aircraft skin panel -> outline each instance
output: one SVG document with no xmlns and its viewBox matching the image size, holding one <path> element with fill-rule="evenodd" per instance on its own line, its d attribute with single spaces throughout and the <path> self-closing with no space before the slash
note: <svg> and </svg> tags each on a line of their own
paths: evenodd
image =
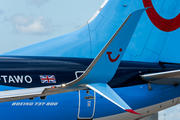
<svg viewBox="0 0 180 120">
<path fill-rule="evenodd" d="M 178 11 L 176 11 L 178 7 L 178 4 L 179 0 L 175 0 L 169 1 L 171 0 L 167 0 L 163 2 L 165 3 L 164 4 L 162 10 L 165 11 L 166 11 L 170 14 L 172 14 L 172 16 L 164 16 L 164 14 L 162 14 L 160 15 L 164 18 L 170 19 L 173 17 L 173 18 L 178 15 L 176 14 L 178 13 L 174 13 Z M 169 17 L 170 18 L 168 18 L 168 17 Z"/>
<path fill-rule="evenodd" d="M 52 59 L 50 60 L 46 58 L 42 57 L 43 58 L 39 58 L 39 60 L 27 59 L 29 58 L 22 59 L 16 58 L 12 58 L 12 60 L 9 60 L 9 58 L 0 61 L 1 68 L 0 70 L 1 74 L 0 76 L 1 80 L 0 83 L 1 85 L 18 87 L 23 88 L 37 87 L 39 86 L 54 85 L 68 82 L 75 78 L 75 72 L 78 71 L 84 71 L 87 67 L 92 61 L 92 59 L 82 59 L 82 60 L 71 58 L 73 59 L 67 58 L 61 58 L 53 60 Z M 141 71 L 141 74 L 146 74 L 149 73 L 148 70 L 151 70 L 151 74 L 152 73 L 159 71 L 160 72 L 175 69 L 179 69 L 179 65 L 175 66 L 172 65 L 166 66 L 166 69 L 164 69 L 156 63 L 140 62 L 136 62 L 120 61 L 122 62 L 113 78 L 110 82 L 112 88 L 114 85 L 112 84 L 116 83 L 116 85 L 120 85 L 132 78 L 130 77 L 136 76 L 140 74 L 138 71 Z M 56 80 L 56 83 L 41 83 L 40 75 L 54 75 Z M 126 75 L 123 75 L 125 71 Z M 15 72 L 11 73 L 13 72 L 11 71 L 17 71 Z M 128 76 L 126 77 L 124 79 L 124 76 Z M 116 79 L 120 79 L 121 80 L 116 80 Z M 20 77 L 20 79 L 16 78 Z M 15 68 L 18 67 L 18 69 Z M 24 78 L 27 77 L 26 79 Z"/>
<path fill-rule="evenodd" d="M 173 106 L 177 104 L 172 104 L 172 101 L 176 101 L 175 102 L 180 98 L 176 98 L 165 102 L 164 102 L 154 105 L 150 106 L 140 109 L 136 110 L 139 111 L 145 112 L 144 113 L 144 115 L 142 116 L 141 116 L 142 120 L 145 120 L 146 120 L 146 119 L 143 119 L 143 118 L 143 116 L 144 118 L 146 113 L 146 116 L 149 115 L 150 115 L 150 118 L 152 114 L 157 113 L 157 112 Z M 123 119 L 124 120 L 141 120 L 141 119 L 138 119 L 140 118 L 134 115 L 134 117 L 132 114 L 126 113 L 120 113 L 122 114 L 118 114 L 110 116 L 100 118 L 96 118 L 93 120 L 111 120 L 109 119 L 115 120 L 119 120 L 119 118 Z M 162 106 L 162 108 L 159 107 Z M 157 118 L 156 118 L 157 120 L 159 119 Z M 147 120 L 148 120 L 150 119 L 147 119 Z M 152 120 L 154 120 L 153 118 Z"/>
<path fill-rule="evenodd" d="M 179 54 L 179 35 L 176 33 L 180 33 L 180 29 L 177 30 L 170 33 L 172 34 L 168 34 L 168 41 L 166 43 L 161 56 L 160 59 L 160 61 L 163 61 L 173 63 L 180 63 L 180 58 L 178 54 Z"/>
<path fill-rule="evenodd" d="M 76 78 L 75 73 L 77 71 L 85 71 L 88 66 L 89 66 L 93 59 L 89 59 L 65 58 L 59 58 L 37 57 L 32 58 L 24 57 L 14 57 L 10 56 L 8 57 L 1 58 L 0 63 L 1 68 L 0 69 L 0 84 L 2 85 L 14 87 L 25 88 L 37 87 L 41 86 L 41 87 L 49 85 L 58 85 L 63 83 L 67 83 L 75 79 Z M 127 81 L 131 80 L 131 78 L 138 76 L 138 75 L 150 73 L 167 71 L 179 69 L 180 68 L 177 64 L 176 66 L 172 65 L 167 65 L 165 70 L 159 65 L 156 63 L 143 62 L 139 62 L 121 61 L 121 63 L 118 67 L 117 71 L 112 79 L 109 83 L 111 87 L 117 86 L 118 87 L 117 85 L 122 85 Z M 55 77 L 56 83 L 41 83 L 40 75 L 52 75 Z M 147 71 L 151 69 L 151 72 Z M 138 72 L 141 71 L 141 73 Z M 141 82 L 144 83 L 146 82 Z"/>
<path fill-rule="evenodd" d="M 141 116 L 129 113 L 126 112 L 106 99 L 97 94 L 96 99 L 96 105 L 95 110 L 94 119 L 99 118 L 96 120 L 100 120 L 105 118 L 104 117 L 111 118 L 114 120 L 121 118 L 129 120 L 149 115 L 156 112 L 160 110 L 166 109 L 168 107 L 173 106 L 179 103 L 178 99 L 180 95 L 179 91 L 180 87 L 175 87 L 171 85 L 158 85 L 152 84 L 153 91 L 148 91 L 148 86 L 146 83 L 145 85 L 141 85 L 130 87 L 114 88 L 116 89 L 112 89 L 127 102 L 131 105 L 133 109 L 142 114 Z M 14 101 L 10 102 L 6 102 L 2 104 L 0 104 L 0 111 L 2 115 L 7 117 L 0 118 L 3 120 L 11 120 L 14 118 L 18 118 L 18 120 L 25 120 L 23 119 L 30 120 L 44 119 L 46 120 L 50 119 L 57 120 L 61 119 L 62 120 L 71 120 L 77 119 L 79 99 L 78 92 L 74 91 L 75 92 L 71 92 L 59 94 L 55 95 L 47 96 L 45 100 L 41 100 L 40 98 L 34 98 L 34 100 L 25 99 L 25 100 Z M 46 113 L 53 112 L 49 115 L 50 114 L 44 114 L 44 112 Z M 162 95 L 162 97 L 156 97 L 160 95 Z M 36 113 L 35 113 L 31 111 L 36 111 Z M 148 95 L 149 96 L 145 97 L 144 96 Z M 149 100 L 154 100 L 152 101 L 147 101 Z M 32 117 L 27 117 L 27 116 L 31 116 Z M 86 92 L 82 93 L 86 94 Z M 8 114 L 11 113 L 11 115 Z"/>
<path fill-rule="evenodd" d="M 7 57 L 1 58 L 1 70 L 2 75 L 0 75 L 1 79 L 1 85 L 0 90 L 6 92 L 10 92 L 6 90 L 21 89 L 27 84 L 29 88 L 34 86 L 32 85 L 43 86 L 51 85 L 48 83 L 41 83 L 40 77 L 43 70 L 46 69 L 47 74 L 44 75 L 49 75 L 47 71 L 51 70 L 51 73 L 55 73 L 55 71 L 60 70 L 65 70 L 67 75 L 70 76 L 69 71 L 71 74 L 71 69 L 74 70 L 73 75 L 75 78 L 75 72 L 78 67 L 86 69 L 88 65 L 92 62 L 92 59 L 83 59 L 71 58 L 73 59 L 67 58 L 59 58 L 37 57 L 14 57 Z M 172 69 L 179 69 L 179 65 L 168 65 L 165 69 L 156 63 L 131 62 L 127 61 L 122 61 L 121 65 L 118 68 L 117 72 L 113 78 L 109 83 L 113 87 L 114 84 L 118 84 L 120 85 L 115 87 L 123 87 L 122 88 L 113 89 L 119 94 L 126 103 L 130 106 L 136 111 L 137 109 L 142 108 L 146 106 L 152 105 L 171 99 L 176 98 L 178 94 L 178 87 L 174 87 L 173 85 L 169 86 L 159 86 L 152 84 L 152 91 L 149 91 L 147 83 L 140 83 L 134 84 L 130 87 L 126 87 L 129 85 L 124 85 L 127 81 L 136 79 L 140 80 L 139 75 L 144 74 L 150 72 L 149 69 L 153 74 L 153 71 L 168 71 Z M 26 83 L 29 79 L 25 79 L 25 76 L 29 76 L 28 78 L 32 76 L 31 74 L 27 74 L 23 75 L 21 70 L 26 71 L 25 73 L 37 72 L 37 79 L 32 78 L 32 83 Z M 106 113 L 106 111 L 101 112 L 107 115 L 117 114 L 125 111 L 120 111 L 120 108 L 112 108 L 112 113 Z M 62 79 L 57 77 L 57 74 L 52 74 L 56 77 L 57 83 L 53 85 L 59 84 Z M 108 103 L 108 107 L 110 103 L 104 99 L 103 100 L 105 101 L 101 101 L 101 104 L 105 104 Z M 19 82 L 21 81 L 20 79 L 18 84 L 17 80 L 18 76 L 22 79 L 23 83 Z M 133 103 L 129 97 L 134 97 L 132 96 L 137 96 L 133 99 Z M 75 101 L 70 98 L 66 98 L 70 101 Z M 6 102 L 0 104 L 1 105 L 6 105 Z M 12 74 L 13 69 L 17 71 Z M 143 102 L 150 99 L 150 102 Z M 123 76 L 126 74 L 129 78 Z M 39 80 L 39 83 L 33 83 Z M 48 96 L 53 100 L 52 96 Z M 151 97 L 157 98 L 153 100 Z M 129 95 L 129 96 L 126 100 L 126 96 Z M 60 104 L 62 99 L 59 99 Z M 134 72 L 137 74 L 130 74 Z M 135 103 L 142 103 L 140 104 L 133 104 Z M 19 66 L 17 70 L 16 66 Z M 31 98 L 36 96 L 30 96 Z M 25 99 L 20 101 L 26 101 Z M 104 107 L 99 109 L 105 109 Z M 18 74 L 18 70 L 19 72 L 21 74 Z M 116 90 L 121 90 L 117 92 Z M 13 102 L 18 102 L 17 100 Z M 11 101 L 7 103 L 12 103 Z M 141 73 L 138 72 L 141 71 Z M 21 103 L 26 104 L 27 103 Z M 26 91 L 21 91 L 24 92 Z M 76 109 L 71 109 L 74 110 Z M 98 116 L 101 117 L 103 116 Z"/>
<path fill-rule="evenodd" d="M 169 45 L 167 46 L 174 48 L 174 45 L 171 45 L 167 44 L 168 41 L 174 44 L 171 39 L 174 39 L 174 37 L 169 38 L 168 35 L 170 35 L 175 31 L 170 32 L 166 32 L 159 29 L 149 20 L 147 13 L 143 15 L 139 23 L 140 24 L 134 34 L 129 45 L 126 53 L 123 59 L 135 61 L 147 61 L 151 62 L 166 61 L 166 59 L 170 59 L 172 60 L 171 62 L 176 60 L 173 59 L 171 59 L 175 57 L 166 57 L 171 53 L 167 54 L 168 53 L 164 52 L 165 50 L 168 51 L 169 49 L 165 46 Z M 175 13 L 175 9 L 177 12 L 177 7 L 175 3 L 177 3 L 177 1 L 168 1 L 170 0 L 160 1 L 152 0 L 154 7 L 158 14 L 164 18 L 169 19 L 171 19 L 177 16 L 177 14 Z M 176 35 L 176 38 L 180 38 L 177 36 L 178 34 L 177 29 L 175 33 Z M 165 54 L 164 58 L 162 58 L 162 54 L 163 55 Z M 173 10 L 171 9 L 169 8 L 173 8 Z M 169 10 L 172 11 L 170 13 Z"/>
</svg>

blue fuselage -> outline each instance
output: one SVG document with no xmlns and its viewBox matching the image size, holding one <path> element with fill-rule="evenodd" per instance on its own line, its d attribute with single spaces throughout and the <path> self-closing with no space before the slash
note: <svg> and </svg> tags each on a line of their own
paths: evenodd
<svg viewBox="0 0 180 120">
<path fill-rule="evenodd" d="M 1 119 L 8 120 L 16 119 L 19 120 L 37 120 L 42 119 L 47 120 L 51 119 L 56 120 L 75 120 L 79 117 L 85 117 L 89 118 L 93 115 L 93 118 L 97 118 L 115 115 L 126 112 L 120 108 L 98 94 L 94 95 L 95 93 L 89 89 L 90 94 L 85 93 L 88 90 L 79 90 L 81 91 L 76 91 L 46 96 L 46 99 L 34 98 L 33 100 L 27 99 L 15 101 L 0 103 L 0 107 Z M 67 58 L 59 58 L 37 57 L 20 57 L 16 58 L 10 57 L 2 57 L 0 60 L 0 77 L 1 91 L 7 90 L 44 86 L 52 85 L 56 85 L 69 82 L 75 79 L 75 71 L 84 71 L 93 59 Z M 132 109 L 136 110 L 161 103 L 178 97 L 180 96 L 179 92 L 180 88 L 179 86 L 169 85 L 160 85 L 152 84 L 152 89 L 154 90 L 149 91 L 147 82 L 141 79 L 140 75 L 146 73 L 150 73 L 178 69 L 180 65 L 165 64 L 138 62 L 134 62 L 122 61 L 115 75 L 112 80 L 108 83 L 115 91 L 122 98 L 127 102 Z M 54 75 L 57 83 L 42 83 L 41 80 L 40 75 Z M 92 97 L 94 99 L 89 99 L 88 97 Z"/>
</svg>

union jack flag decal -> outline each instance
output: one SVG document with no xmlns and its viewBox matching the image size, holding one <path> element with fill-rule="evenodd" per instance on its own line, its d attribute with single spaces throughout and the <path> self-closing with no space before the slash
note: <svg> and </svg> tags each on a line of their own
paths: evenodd
<svg viewBox="0 0 180 120">
<path fill-rule="evenodd" d="M 41 83 L 56 83 L 56 80 L 54 75 L 40 75 Z"/>
</svg>

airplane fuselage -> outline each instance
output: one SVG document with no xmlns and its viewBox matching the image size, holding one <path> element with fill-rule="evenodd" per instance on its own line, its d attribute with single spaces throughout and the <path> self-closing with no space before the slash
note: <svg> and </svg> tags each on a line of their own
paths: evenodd
<svg viewBox="0 0 180 120">
<path fill-rule="evenodd" d="M 101 117 L 107 117 L 101 119 L 108 119 L 112 118 L 114 120 L 121 118 L 122 120 L 128 119 L 128 120 L 137 118 L 140 116 L 125 112 L 125 111 L 98 94 L 95 93 L 91 90 L 80 90 L 76 91 L 70 92 L 47 96 L 43 98 L 35 97 L 37 98 L 26 99 L 17 101 L 7 102 L 0 103 L 0 112 L 4 116 L 2 119 L 10 120 L 16 117 L 20 120 L 37 119 L 51 119 L 56 120 L 63 119 L 74 120 L 80 118 L 92 118 L 100 120 Z M 178 98 L 180 95 L 178 92 L 180 88 L 179 86 L 169 85 L 163 85 L 151 84 L 152 90 L 149 90 L 148 84 L 146 81 L 142 80 L 140 76 L 141 74 L 159 72 L 169 70 L 174 70 L 179 69 L 179 65 L 174 65 L 168 64 L 163 66 L 157 63 L 136 62 L 122 61 L 118 68 L 117 72 L 113 78 L 108 84 L 114 89 L 116 93 L 120 96 L 135 110 L 140 112 L 142 117 L 154 113 L 158 111 L 174 105 L 180 102 Z M 0 62 L 1 69 L 0 72 L 0 82 L 1 86 L 0 89 L 1 91 L 17 89 L 18 88 L 29 88 L 42 86 L 57 85 L 69 82 L 76 78 L 75 71 L 84 71 L 93 59 L 79 58 L 72 58 L 38 57 L 1 57 Z M 42 76 L 49 77 L 44 80 Z M 55 81 L 52 84 L 51 80 Z M 11 113 L 11 115 L 7 114 Z"/>
<path fill-rule="evenodd" d="M 74 74 L 78 71 L 85 71 L 88 66 L 92 61 L 94 59 L 82 58 L 68 58 L 48 57 L 1 57 L 0 62 L 1 69 L 0 70 L 0 84 L 2 85 L 16 87 L 27 88 L 52 85 L 57 85 L 70 82 L 76 78 L 76 74 Z M 166 68 L 164 68 L 156 63 L 142 62 L 138 62 L 122 61 L 115 75 L 111 81 L 109 83 L 110 86 L 114 88 L 115 87 L 123 87 L 148 83 L 141 79 L 140 75 L 142 74 L 159 72 L 178 69 L 180 66 L 178 65 L 166 65 L 165 64 Z M 54 82 L 51 81 L 51 78 L 48 80 L 47 75 L 52 76 L 54 76 Z M 42 77 L 43 75 L 47 79 L 44 83 Z M 77 74 L 78 77 L 82 74 Z"/>
</svg>

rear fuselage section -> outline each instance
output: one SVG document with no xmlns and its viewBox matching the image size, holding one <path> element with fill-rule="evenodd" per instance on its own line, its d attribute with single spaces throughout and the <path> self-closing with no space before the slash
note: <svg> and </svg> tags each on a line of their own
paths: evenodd
<svg viewBox="0 0 180 120">
<path fill-rule="evenodd" d="M 123 119 L 136 119 L 156 112 L 179 103 L 179 86 L 176 87 L 172 85 L 160 85 L 152 84 L 152 91 L 149 91 L 148 87 L 147 82 L 141 79 L 140 75 L 147 73 L 160 72 L 162 71 L 179 69 L 179 65 L 167 64 L 161 65 L 163 64 L 144 62 L 136 62 L 122 61 L 117 70 L 115 75 L 112 80 L 108 83 L 115 91 L 118 95 L 122 97 L 133 109 L 142 114 L 141 116 L 137 115 L 133 115 L 129 113 L 125 113 L 125 111 L 112 103 L 100 95 L 99 94 L 93 95 L 93 91 L 89 90 L 91 94 L 87 94 L 85 90 L 76 91 L 52 95 L 46 96 L 46 99 L 41 99 L 37 97 L 33 99 L 27 99 L 9 102 L 0 103 L 0 111 L 2 114 L 1 120 L 2 119 L 10 120 L 14 118 L 18 118 L 19 120 L 42 119 L 47 120 L 51 119 L 58 120 L 60 119 L 65 120 L 72 120 L 76 119 L 80 117 L 89 116 L 95 118 L 99 118 L 96 120 L 101 120 L 100 117 L 104 120 L 112 119 L 116 120 Z M 45 86 L 54 85 L 58 85 L 64 83 L 70 82 L 76 78 L 75 73 L 77 71 L 84 71 L 92 61 L 94 59 L 78 58 L 72 58 L 38 57 L 5 57 L 1 57 L 0 62 L 0 91 L 15 89 L 27 88 Z M 42 82 L 42 76 L 48 76 L 49 80 L 54 75 L 53 81 L 55 78 L 55 83 Z M 95 98 L 91 100 L 86 98 L 92 97 L 92 94 Z M 52 114 L 43 114 L 50 112 Z M 169 100 L 171 102 L 164 103 Z"/>
<path fill-rule="evenodd" d="M 94 59 L 80 58 L 68 58 L 48 57 L 1 57 L 0 60 L 0 85 L 10 86 L 15 87 L 28 88 L 44 86 L 53 85 L 58 85 L 60 84 L 67 83 L 75 79 L 76 79 L 76 77 L 75 73 L 78 71 L 85 71 L 88 66 L 92 61 Z M 122 61 L 117 70 L 115 75 L 112 80 L 108 83 L 111 87 L 123 87 L 142 84 L 148 83 L 147 82 L 141 79 L 140 75 L 143 74 L 147 73 L 160 72 L 168 70 L 174 70 L 179 68 L 180 66 L 178 65 L 167 65 L 162 67 L 162 66 L 157 63 L 141 62 L 136 62 Z M 80 76 L 80 74 L 77 75 Z"/>
</svg>

